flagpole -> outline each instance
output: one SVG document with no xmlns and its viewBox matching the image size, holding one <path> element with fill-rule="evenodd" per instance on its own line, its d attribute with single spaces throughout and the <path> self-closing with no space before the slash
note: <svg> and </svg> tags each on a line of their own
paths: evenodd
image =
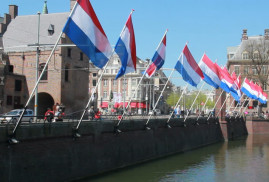
<svg viewBox="0 0 269 182">
<path fill-rule="evenodd" d="M 102 71 L 101 75 L 98 80 L 96 86 L 95 85 L 93 92 L 92 90 L 91 96 L 88 101 L 86 106 L 80 119 L 77 125 L 74 130 L 75 130 L 74 133 L 75 131 L 74 135 L 75 137 L 79 137 L 81 136 L 78 132 L 78 130 L 84 116 L 88 109 L 90 103 L 93 98 L 94 94 L 100 83 L 104 73 L 110 61 L 109 61 L 111 57 L 114 53 L 114 51 L 113 51 L 108 61 L 104 67 Z"/>
<path fill-rule="evenodd" d="M 36 83 L 29 97 L 17 122 L 13 130 L 9 140 L 12 143 L 18 143 L 19 141 L 14 138 L 17 128 L 21 122 L 23 116 L 30 102 L 41 79 L 47 67 L 49 62 L 50 62 L 51 58 L 54 53 L 59 42 L 63 33 L 63 31 L 62 30 L 51 52 L 48 58 L 40 75 L 36 82 Z M 70 13 L 69 18 L 72 15 L 75 8 L 77 4 L 77 1 L 74 6 L 74 7 Z"/>
<path fill-rule="evenodd" d="M 222 105 L 217 115 L 216 114 L 217 118 L 220 113 L 223 107 L 226 102 L 227 99 L 230 95 L 230 93 L 229 93 Z"/>
<path fill-rule="evenodd" d="M 238 102 L 236 106 L 233 110 L 232 113 L 234 113 L 234 112 L 238 106 L 239 104 L 241 102 Z M 244 94 L 244 92 L 240 98 L 240 101 L 241 101 L 242 98 Z M 231 118 L 233 116 L 230 116 L 230 120 Z"/>
<path fill-rule="evenodd" d="M 146 127 L 148 124 L 149 120 L 150 120 L 153 113 L 156 107 L 157 106 L 160 99 L 169 81 L 174 71 L 174 69 L 173 69 L 169 76 L 167 81 L 163 88 L 163 89 L 159 97 L 154 106 L 153 111 L 150 115 L 145 125 Z"/>
<path fill-rule="evenodd" d="M 177 107 L 184 93 L 188 86 L 188 83 L 187 83 L 182 93 L 175 106 L 175 109 Z M 168 125 L 169 122 L 171 118 L 174 113 L 174 111 L 171 112 L 173 113 L 171 113 L 169 118 L 168 119 L 166 123 Z"/>
<path fill-rule="evenodd" d="M 204 110 L 207 103 L 209 99 L 209 97 L 212 93 L 214 89 L 214 87 L 212 87 L 212 89 L 208 97 L 207 98 L 206 102 L 205 102 L 203 107 L 202 110 L 203 111 Z M 201 115 L 201 112 L 200 112 L 198 117 L 196 121 L 198 121 Z"/>
<path fill-rule="evenodd" d="M 197 94 L 195 99 L 194 100 L 194 101 L 191 106 L 189 110 L 187 111 L 187 115 L 184 120 L 184 124 L 189 115 L 190 111 L 192 108 L 200 93 L 202 89 L 205 84 L 205 82 L 203 82 L 203 84 L 200 88 L 198 94 Z"/>
<path fill-rule="evenodd" d="M 214 111 L 216 107 L 216 106 L 224 91 L 223 89 L 215 104 L 213 108 Z M 208 121 L 209 119 L 210 118 L 212 114 L 210 113 L 207 119 Z"/>
<path fill-rule="evenodd" d="M 246 101 L 247 100 L 248 100 L 247 96 L 244 100 L 244 101 L 240 107 L 239 110 L 239 112 L 236 114 L 235 119 L 239 114 L 240 111 L 241 114 L 241 110 L 244 105 Z"/>
<path fill-rule="evenodd" d="M 134 93 L 136 94 L 137 91 L 146 73 L 146 71 L 148 68 L 150 64 L 150 62 L 149 62 L 146 68 L 146 69 L 143 74 L 139 82 L 137 87 L 136 88 Z M 125 115 L 126 112 L 124 111 L 120 119 L 116 125 L 115 127 L 115 131 L 120 132 L 120 130 L 118 130 L 118 127 L 122 120 Z M 126 108 L 127 111 L 128 109 L 128 108 L 132 100 L 133 96 L 134 95 L 131 95 L 131 99 L 130 99 Z"/>
<path fill-rule="evenodd" d="M 135 90 L 135 95 L 137 91 L 137 90 L 139 87 L 143 79 L 146 74 L 147 69 L 148 69 L 151 64 L 151 62 L 149 62 L 138 84 L 138 85 Z M 124 118 L 126 111 L 125 113 L 125 109 L 123 113 L 123 114 L 115 127 L 115 131 L 117 132 L 121 132 L 120 131 L 118 128 L 119 125 L 123 119 L 123 116 Z M 157 47 L 156 51 L 157 51 L 163 40 L 163 39 L 165 36 L 168 30 L 169 29 L 167 29 L 164 34 L 162 38 Z M 131 99 L 129 101 L 126 109 L 128 109 L 129 106 L 132 100 L 133 96 L 134 95 L 131 95 Z M 132 9 L 132 11 L 131 14 L 133 11 Z"/>
<path fill-rule="evenodd" d="M 250 99 L 248 103 L 243 111 L 240 115 L 241 118 L 243 114 L 247 108 L 249 104 L 253 99 Z"/>
</svg>

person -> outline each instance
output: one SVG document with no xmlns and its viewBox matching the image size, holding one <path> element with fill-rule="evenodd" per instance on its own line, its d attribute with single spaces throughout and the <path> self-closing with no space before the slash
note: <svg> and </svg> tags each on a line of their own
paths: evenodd
<svg viewBox="0 0 269 182">
<path fill-rule="evenodd" d="M 180 118 L 181 110 L 181 109 L 179 104 L 176 110 L 177 119 L 178 118 Z"/>
<path fill-rule="evenodd" d="M 89 111 L 90 119 L 93 120 L 95 116 L 95 114 L 93 106 L 91 106 Z"/>
<path fill-rule="evenodd" d="M 54 114 L 52 110 L 50 109 L 52 108 L 48 108 L 45 114 L 44 120 L 50 122 L 48 123 L 52 122 L 52 120 L 54 116 Z"/>
<path fill-rule="evenodd" d="M 95 111 L 95 116 L 94 116 L 96 120 L 101 120 L 101 113 L 97 107 L 96 113 Z"/>
</svg>

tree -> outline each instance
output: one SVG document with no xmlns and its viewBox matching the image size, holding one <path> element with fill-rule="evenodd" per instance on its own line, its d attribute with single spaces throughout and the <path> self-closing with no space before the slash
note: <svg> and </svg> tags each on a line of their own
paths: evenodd
<svg viewBox="0 0 269 182">
<path fill-rule="evenodd" d="M 262 37 L 264 36 L 262 36 L 257 39 L 247 41 L 246 51 L 252 67 L 252 73 L 251 78 L 253 82 L 257 82 L 265 91 L 268 84 L 268 73 L 269 53 L 269 35 Z M 262 104 L 260 102 L 258 112 L 261 113 Z M 264 30 L 267 31 L 269 30 Z"/>
</svg>

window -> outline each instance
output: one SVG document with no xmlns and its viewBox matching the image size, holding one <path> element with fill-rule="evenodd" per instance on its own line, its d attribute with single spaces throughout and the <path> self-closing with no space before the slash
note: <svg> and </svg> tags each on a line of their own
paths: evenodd
<svg viewBox="0 0 269 182">
<path fill-rule="evenodd" d="M 263 107 L 267 108 L 267 101 L 265 104 L 261 104 L 261 107 Z"/>
<path fill-rule="evenodd" d="M 244 73 L 245 75 L 249 74 L 249 67 L 248 66 L 244 66 Z"/>
<path fill-rule="evenodd" d="M 135 90 L 133 88 L 132 93 L 132 95 L 131 95 L 134 99 L 136 95 L 135 94 Z"/>
<path fill-rule="evenodd" d="M 105 98 L 106 100 L 107 96 L 107 91 L 104 91 L 103 94 L 103 98 Z"/>
<path fill-rule="evenodd" d="M 20 96 L 14 96 L 14 108 L 16 109 L 24 107 L 22 106 L 20 100 L 21 102 L 21 100 Z"/>
<path fill-rule="evenodd" d="M 256 101 L 253 101 L 253 107 L 257 107 L 258 105 L 258 101 L 254 100 Z"/>
<path fill-rule="evenodd" d="M 93 73 L 93 77 L 96 77 L 97 75 L 97 73 Z"/>
<path fill-rule="evenodd" d="M 252 73 L 253 75 L 257 75 L 257 71 L 256 67 L 252 67 Z"/>
<path fill-rule="evenodd" d="M 255 52 L 257 53 L 253 53 L 253 56 L 254 60 L 260 59 L 259 58 L 259 53 Z"/>
<path fill-rule="evenodd" d="M 20 80 L 15 80 L 15 91 L 21 91 L 22 89 L 22 81 Z"/>
<path fill-rule="evenodd" d="M 232 59 L 234 55 L 235 54 L 229 54 L 229 59 Z"/>
<path fill-rule="evenodd" d="M 243 106 L 243 107 L 247 107 L 247 106 L 249 102 L 250 101 L 246 100 Z"/>
<path fill-rule="evenodd" d="M 71 57 L 71 54 L 72 50 L 73 49 L 69 48 L 67 50 L 67 57 Z"/>
<path fill-rule="evenodd" d="M 65 68 L 65 76 L 64 74 L 65 78 L 65 82 L 68 82 L 69 80 L 69 69 L 68 71 L 69 67 L 67 65 Z"/>
<path fill-rule="evenodd" d="M 54 34 L 54 25 L 50 24 L 48 30 L 48 35 L 51 36 Z"/>
<path fill-rule="evenodd" d="M 242 59 L 244 60 L 249 59 L 248 53 L 246 52 L 245 51 L 242 55 Z"/>
<path fill-rule="evenodd" d="M 7 99 L 7 105 L 12 105 L 12 96 L 9 96 L 8 94 Z"/>
<path fill-rule="evenodd" d="M 80 61 L 83 61 L 83 52 L 80 52 Z"/>
<path fill-rule="evenodd" d="M 234 69 L 237 76 L 239 73 L 239 69 L 240 67 L 239 66 L 235 66 Z"/>
<path fill-rule="evenodd" d="M 107 86 L 108 85 L 108 81 L 109 80 L 105 79 L 103 81 L 103 86 Z"/>
<path fill-rule="evenodd" d="M 8 72 L 13 73 L 14 67 L 13 65 L 8 65 Z"/>
<path fill-rule="evenodd" d="M 265 64 L 263 67 L 262 65 L 262 70 L 261 71 L 263 75 L 266 75 L 267 73 L 267 68 L 268 68 Z"/>
<path fill-rule="evenodd" d="M 132 86 L 136 86 L 136 79 L 132 79 Z"/>
<path fill-rule="evenodd" d="M 96 80 L 93 80 L 93 85 L 91 86 L 96 86 Z"/>
<path fill-rule="evenodd" d="M 48 72 L 47 71 L 48 67 L 47 66 L 41 78 L 41 80 L 47 80 L 48 78 Z M 39 75 L 41 75 L 41 73 L 43 70 L 45 66 L 45 63 L 41 63 L 39 66 Z"/>
<path fill-rule="evenodd" d="M 267 83 L 265 81 L 263 84 L 263 90 L 267 90 Z"/>
<path fill-rule="evenodd" d="M 117 80 L 113 80 L 113 86 L 117 86 Z"/>
<path fill-rule="evenodd" d="M 234 102 L 234 107 L 236 107 L 238 103 L 235 99 Z"/>
</svg>

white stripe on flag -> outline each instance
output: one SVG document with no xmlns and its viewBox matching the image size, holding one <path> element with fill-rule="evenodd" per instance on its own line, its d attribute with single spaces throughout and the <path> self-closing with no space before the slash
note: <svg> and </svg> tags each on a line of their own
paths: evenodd
<svg viewBox="0 0 269 182">
<path fill-rule="evenodd" d="M 201 77 L 197 74 L 195 70 L 193 70 L 193 69 L 189 63 L 185 55 L 186 54 L 181 54 L 181 58 L 179 58 L 183 61 L 180 61 L 183 67 L 189 76 L 196 84 L 196 85 L 201 81 Z"/>
<path fill-rule="evenodd" d="M 111 53 L 111 48 L 109 44 L 107 39 L 100 30 L 96 27 L 91 18 L 81 7 L 78 3 L 71 18 L 74 22 L 89 38 L 98 50 L 100 50 L 105 56 L 109 58 Z M 98 36 L 98 40 L 94 39 Z"/>
</svg>

